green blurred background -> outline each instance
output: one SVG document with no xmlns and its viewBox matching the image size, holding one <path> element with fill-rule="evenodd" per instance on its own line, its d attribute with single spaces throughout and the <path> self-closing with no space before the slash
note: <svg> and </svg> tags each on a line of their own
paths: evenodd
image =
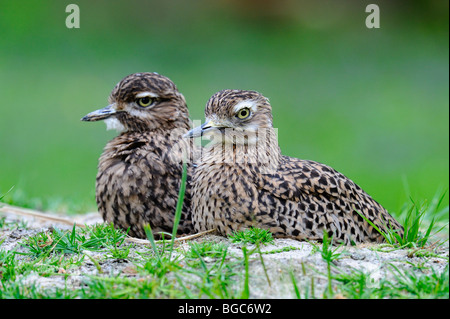
<svg viewBox="0 0 450 319">
<path fill-rule="evenodd" d="M 117 133 L 105 130 L 104 123 L 84 123 L 79 119 L 90 111 L 106 106 L 109 93 L 120 79 L 133 72 L 155 71 L 172 79 L 186 98 L 193 119 L 202 120 L 205 102 L 216 91 L 227 88 L 254 89 L 270 98 L 274 113 L 274 126 L 279 129 L 279 143 L 284 154 L 325 163 L 347 175 L 391 211 L 398 211 L 410 194 L 417 200 L 431 199 L 437 191 L 447 189 L 449 184 L 449 84 L 448 1 L 335 1 L 256 0 L 212 1 L 203 0 L 135 1 L 24 1 L 0 0 L 0 195 L 14 187 L 4 200 L 36 208 L 75 212 L 95 210 L 95 180 L 97 161 L 106 142 Z M 381 14 L 381 29 L 367 29 L 365 6 L 370 3 L 379 4 Z M 81 13 L 80 29 L 66 29 L 66 5 L 78 3 Z"/>
</svg>

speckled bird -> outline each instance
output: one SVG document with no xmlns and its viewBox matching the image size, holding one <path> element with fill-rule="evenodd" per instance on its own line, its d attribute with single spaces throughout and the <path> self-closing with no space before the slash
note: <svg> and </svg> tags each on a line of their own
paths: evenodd
<svg viewBox="0 0 450 319">
<path fill-rule="evenodd" d="M 112 222 L 116 227 L 129 230 L 129 236 L 146 238 L 143 226 L 146 222 L 151 225 L 153 233 L 164 232 L 172 233 L 175 212 L 181 180 L 183 155 L 191 159 L 187 142 L 181 136 L 189 130 L 189 114 L 185 99 L 170 79 L 156 73 L 136 73 L 125 77 L 115 86 L 109 97 L 109 105 L 86 115 L 81 121 L 105 121 L 108 129 L 117 129 L 120 134 L 108 142 L 99 160 L 96 182 L 96 200 L 99 212 L 106 222 Z M 193 230 L 190 213 L 190 192 L 189 183 L 192 166 L 188 164 L 188 179 L 181 219 L 178 229 L 178 234 L 190 234 Z"/>
<path fill-rule="evenodd" d="M 342 242 L 349 244 L 364 242 L 383 242 L 383 236 L 355 211 L 358 211 L 383 231 L 390 227 L 402 233 L 402 227 L 385 209 L 350 179 L 329 166 L 310 160 L 303 160 L 282 155 L 280 150 L 272 123 L 272 108 L 267 98 L 255 91 L 223 90 L 213 95 L 207 103 L 205 110 L 206 123 L 189 131 L 184 137 L 195 137 L 204 136 L 212 139 L 205 148 L 192 177 L 192 215 L 194 227 L 198 232 L 214 228 L 222 235 L 228 235 L 235 231 L 251 227 L 267 228 L 276 238 L 285 237 L 300 240 L 322 240 L 325 231 L 334 238 L 335 243 Z"/>
</svg>

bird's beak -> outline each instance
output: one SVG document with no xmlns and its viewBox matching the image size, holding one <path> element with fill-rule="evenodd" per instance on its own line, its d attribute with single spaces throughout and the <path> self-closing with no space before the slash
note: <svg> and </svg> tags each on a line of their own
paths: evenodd
<svg viewBox="0 0 450 319">
<path fill-rule="evenodd" d="M 114 104 L 110 104 L 104 108 L 94 111 L 88 114 L 81 119 L 81 121 L 97 121 L 106 119 L 113 115 L 117 113 L 117 112 L 114 107 Z"/>
<path fill-rule="evenodd" d="M 189 131 L 184 135 L 182 136 L 185 138 L 191 138 L 200 137 L 204 135 L 208 132 L 216 128 L 222 127 L 222 126 L 217 124 L 210 120 L 206 122 L 200 126 L 196 127 Z"/>
</svg>

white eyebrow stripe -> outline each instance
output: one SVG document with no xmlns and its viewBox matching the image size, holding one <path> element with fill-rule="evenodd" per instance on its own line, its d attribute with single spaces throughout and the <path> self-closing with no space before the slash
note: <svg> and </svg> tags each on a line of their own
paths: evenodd
<svg viewBox="0 0 450 319">
<path fill-rule="evenodd" d="M 245 100 L 238 103 L 234 106 L 234 113 L 236 113 L 240 110 L 244 108 L 249 108 L 252 112 L 256 112 L 257 109 L 257 105 L 256 101 L 252 100 Z"/>
<path fill-rule="evenodd" d="M 137 93 L 136 98 L 150 97 L 154 98 L 158 98 L 159 96 L 158 94 L 148 91 L 145 92 Z"/>
</svg>

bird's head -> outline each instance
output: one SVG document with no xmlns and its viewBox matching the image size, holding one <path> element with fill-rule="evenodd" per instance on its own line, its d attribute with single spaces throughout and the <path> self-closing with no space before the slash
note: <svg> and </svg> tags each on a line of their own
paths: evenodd
<svg viewBox="0 0 450 319">
<path fill-rule="evenodd" d="M 189 115 L 184 96 L 178 90 L 174 83 L 166 77 L 155 73 L 137 73 L 126 76 L 114 87 L 109 97 L 109 105 L 104 108 L 94 111 L 88 114 L 81 119 L 83 121 L 94 121 L 105 120 L 108 129 L 112 128 L 121 131 L 136 131 L 140 132 L 160 129 L 183 128 L 189 128 Z"/>
<path fill-rule="evenodd" d="M 237 90 L 223 90 L 216 93 L 208 100 L 205 110 L 205 123 L 200 126 L 193 129 L 183 136 L 193 138 L 202 136 L 213 137 L 213 140 L 217 142 L 237 144 L 254 144 L 257 140 L 258 133 L 267 129 L 272 129 L 272 118 L 271 107 L 267 98 L 255 91 Z"/>
</svg>

